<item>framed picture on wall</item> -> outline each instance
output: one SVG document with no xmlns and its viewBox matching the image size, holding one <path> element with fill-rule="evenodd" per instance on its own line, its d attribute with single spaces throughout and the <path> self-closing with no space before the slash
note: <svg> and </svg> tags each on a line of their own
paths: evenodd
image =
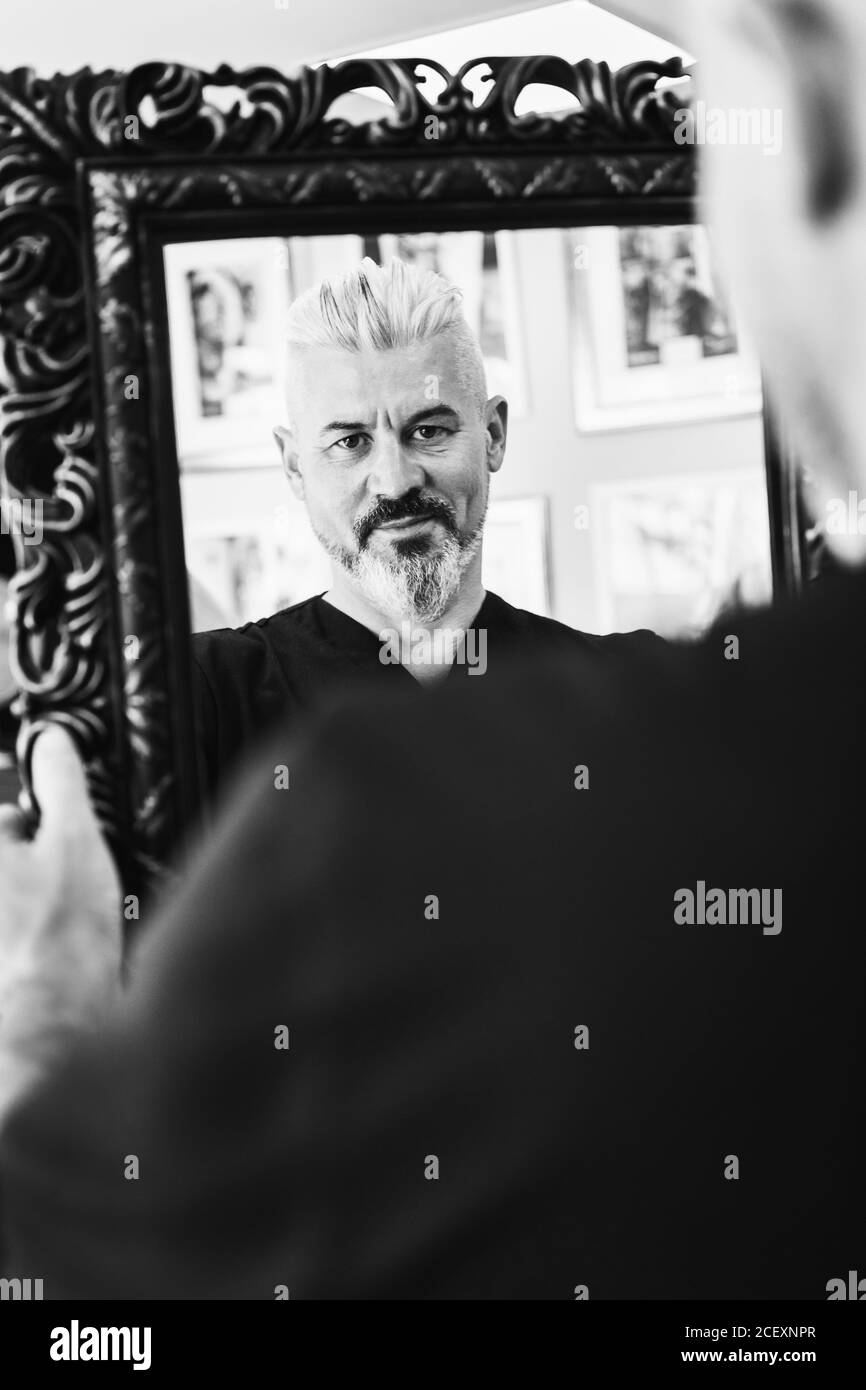
<svg viewBox="0 0 866 1390">
<path fill-rule="evenodd" d="M 576 426 L 584 432 L 757 414 L 762 408 L 759 364 L 745 342 L 733 308 L 719 289 L 705 229 L 698 225 L 679 226 L 595 227 L 569 230 L 564 235 L 571 288 L 570 300 L 572 375 Z"/>
<path fill-rule="evenodd" d="M 290 503 L 266 518 L 231 518 L 189 524 L 186 529 L 185 540 L 193 631 L 204 631 L 219 627 L 236 627 L 270 615 L 327 589 L 330 582 L 328 561 L 307 520 L 304 508 Z"/>
<path fill-rule="evenodd" d="M 648 628 L 664 637 L 695 638 L 723 613 L 771 601 L 772 583 L 765 481 L 761 467 L 720 472 L 626 479 L 595 486 L 589 491 L 594 576 L 599 630 L 605 632 Z"/>
<path fill-rule="evenodd" d="M 524 498 L 494 499 L 490 502 L 484 532 L 482 569 L 484 585 L 512 605 L 546 616 L 550 616 L 550 587 L 547 500 L 541 496 Z"/>
<path fill-rule="evenodd" d="M 286 364 L 284 341 L 285 319 L 293 294 L 289 247 L 280 237 L 171 244 L 164 248 L 173 398 L 179 462 L 182 469 L 273 463 L 276 457 L 272 429 L 285 418 L 284 387 Z"/>
</svg>

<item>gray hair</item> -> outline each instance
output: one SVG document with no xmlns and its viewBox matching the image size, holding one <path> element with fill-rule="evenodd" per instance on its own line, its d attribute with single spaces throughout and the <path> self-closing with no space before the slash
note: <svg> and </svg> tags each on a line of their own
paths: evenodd
<svg viewBox="0 0 866 1390">
<path fill-rule="evenodd" d="M 451 332 L 461 370 L 474 385 L 480 411 L 486 402 L 487 392 L 484 364 L 480 346 L 463 313 L 461 290 L 441 275 L 394 258 L 382 266 L 366 257 L 357 269 L 324 281 L 301 294 L 290 307 L 287 323 L 287 343 L 289 348 L 317 345 L 335 347 L 355 353 L 366 350 L 387 351 L 423 343 L 446 331 Z"/>
</svg>

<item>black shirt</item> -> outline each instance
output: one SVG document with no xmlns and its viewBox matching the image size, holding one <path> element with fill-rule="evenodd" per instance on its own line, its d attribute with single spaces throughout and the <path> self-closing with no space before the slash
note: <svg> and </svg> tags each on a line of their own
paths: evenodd
<svg viewBox="0 0 866 1390">
<path fill-rule="evenodd" d="M 424 687 L 399 663 L 383 663 L 381 637 L 317 595 L 236 630 L 224 629 L 197 634 L 193 637 L 195 705 L 200 766 L 206 798 L 212 800 L 239 757 L 278 721 L 293 723 L 295 717 L 319 707 L 329 696 L 343 692 L 348 683 L 393 693 L 402 689 L 424 692 Z M 470 679 L 481 686 L 499 679 L 514 659 L 532 661 L 545 653 L 558 653 L 588 662 L 661 640 L 647 630 L 601 637 L 585 634 L 553 620 L 511 606 L 495 594 L 488 592 L 472 626 L 477 631 L 486 631 L 486 680 Z M 455 661 L 444 680 L 461 679 L 470 675 L 469 664 Z M 479 650 L 468 643 L 469 654 Z"/>
</svg>

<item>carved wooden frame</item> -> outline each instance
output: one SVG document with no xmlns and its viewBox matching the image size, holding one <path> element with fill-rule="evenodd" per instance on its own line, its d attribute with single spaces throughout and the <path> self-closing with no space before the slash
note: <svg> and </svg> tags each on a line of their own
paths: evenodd
<svg viewBox="0 0 866 1390">
<path fill-rule="evenodd" d="M 25 789 L 34 734 L 49 720 L 66 724 L 82 745 L 99 814 L 115 849 L 128 892 L 143 892 L 167 862 L 197 806 L 196 774 L 189 742 L 188 617 L 172 420 L 164 358 L 165 310 L 160 250 L 167 239 L 274 231 L 331 231 L 342 216 L 357 230 L 689 221 L 694 218 L 695 152 L 674 139 L 676 112 L 688 101 L 688 89 L 658 82 L 684 76 L 680 60 L 636 63 L 612 73 L 605 63 L 529 57 L 476 60 L 452 75 L 428 60 L 352 61 L 286 75 L 266 68 L 208 73 L 168 64 L 42 79 L 26 68 L 0 76 L 0 435 L 5 496 L 42 501 L 44 537 L 37 547 L 15 540 L 19 571 L 11 587 L 16 615 L 13 658 L 22 720 L 19 755 Z M 800 574 L 796 490 L 770 434 L 767 462 L 776 586 L 795 586 Z M 387 118 L 356 125 L 327 115 L 339 96 L 363 87 L 379 87 L 394 105 Z M 578 98 L 579 108 L 565 116 L 515 115 L 515 101 L 530 83 L 549 83 Z M 484 64 L 490 73 L 483 101 L 475 105 L 466 78 Z M 426 69 L 442 84 L 435 98 L 421 91 Z M 220 94 L 235 94 L 228 111 Z"/>
</svg>

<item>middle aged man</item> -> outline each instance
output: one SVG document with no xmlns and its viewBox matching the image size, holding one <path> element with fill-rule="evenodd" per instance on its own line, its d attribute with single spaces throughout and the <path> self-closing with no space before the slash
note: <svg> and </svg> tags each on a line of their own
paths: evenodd
<svg viewBox="0 0 866 1390">
<path fill-rule="evenodd" d="M 442 277 L 393 259 L 383 267 L 366 258 L 357 270 L 308 290 L 291 307 L 288 326 L 290 427 L 276 430 L 287 477 L 331 560 L 332 582 L 328 591 L 240 629 L 201 633 L 194 638 L 197 711 L 205 786 L 212 795 L 239 754 L 271 723 L 317 706 L 328 691 L 372 682 L 380 691 L 418 688 L 442 676 L 481 675 L 497 681 L 506 659 L 532 662 L 543 649 L 554 649 L 586 662 L 657 640 L 649 632 L 594 638 L 510 605 L 482 586 L 482 537 L 491 477 L 503 464 L 508 407 L 501 395 L 488 399 L 481 349 L 461 310 L 461 292 Z"/>
</svg>

